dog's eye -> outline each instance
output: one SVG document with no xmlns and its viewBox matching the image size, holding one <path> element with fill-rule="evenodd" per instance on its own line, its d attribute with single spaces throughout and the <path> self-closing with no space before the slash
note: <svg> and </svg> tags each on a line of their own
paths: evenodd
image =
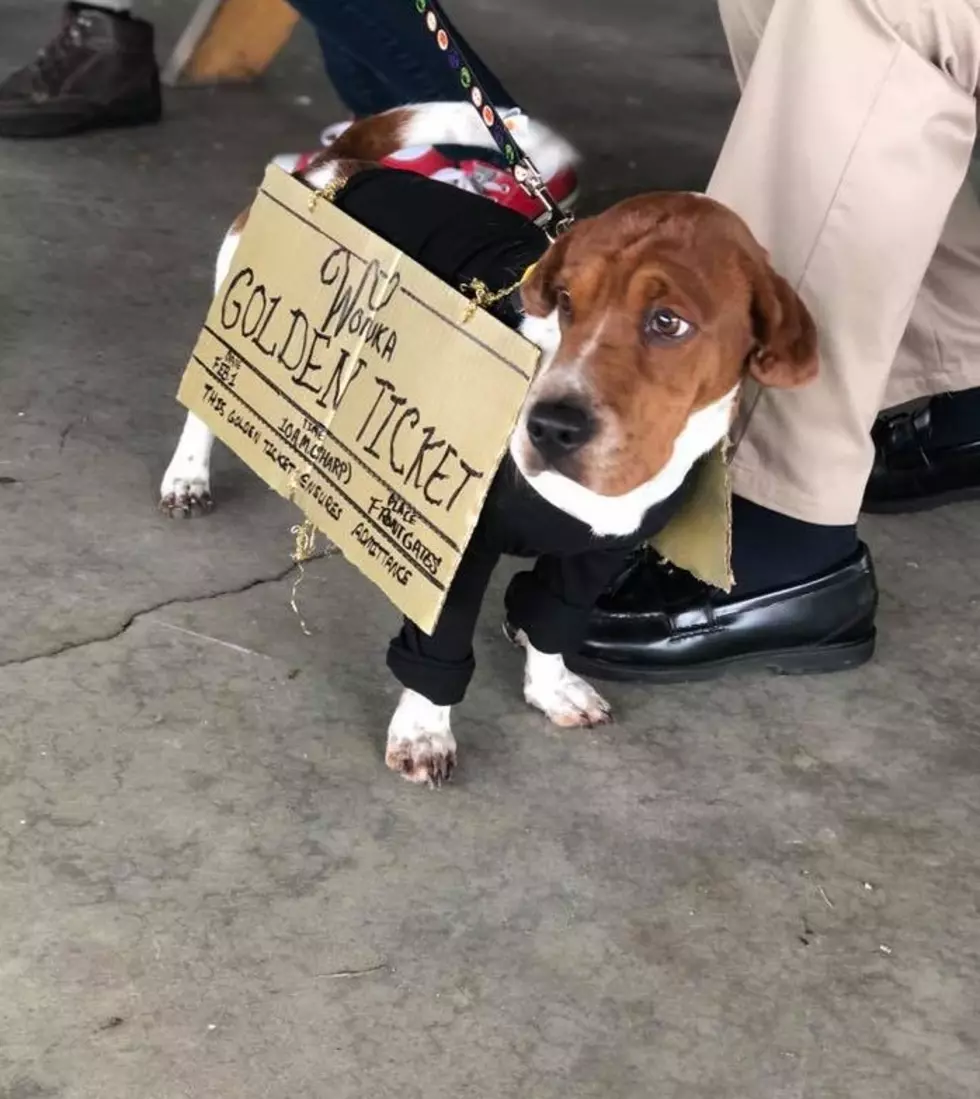
<svg viewBox="0 0 980 1099">
<path fill-rule="evenodd" d="M 572 301 L 571 296 L 568 290 L 564 288 L 559 288 L 556 294 L 558 311 L 565 317 L 570 317 L 572 313 Z"/>
<path fill-rule="evenodd" d="M 654 339 L 675 341 L 682 339 L 692 331 L 693 327 L 691 323 L 687 321 L 672 310 L 665 308 L 658 308 L 651 311 L 648 315 L 645 326 L 647 336 Z"/>
</svg>

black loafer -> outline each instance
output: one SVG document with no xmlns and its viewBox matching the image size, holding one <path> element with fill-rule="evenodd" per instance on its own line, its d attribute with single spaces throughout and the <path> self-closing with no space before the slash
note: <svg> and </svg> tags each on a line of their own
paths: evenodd
<svg viewBox="0 0 980 1099">
<path fill-rule="evenodd" d="M 865 491 L 863 510 L 870 513 L 906 513 L 927 510 L 953 502 L 980 498 L 980 441 L 954 446 L 945 446 L 935 440 L 932 417 L 934 402 L 947 398 L 937 397 L 918 410 L 880 417 L 871 433 L 875 444 L 875 463 Z"/>
<path fill-rule="evenodd" d="M 681 682 L 713 678 L 733 668 L 761 668 L 784 674 L 824 673 L 857 667 L 872 658 L 875 645 L 874 620 L 878 595 L 871 558 L 863 545 L 852 558 L 832 571 L 790 587 L 739 598 L 707 586 L 649 554 L 640 555 L 601 599 L 592 617 L 587 638 L 579 653 L 567 663 L 577 672 L 597 678 Z"/>
</svg>

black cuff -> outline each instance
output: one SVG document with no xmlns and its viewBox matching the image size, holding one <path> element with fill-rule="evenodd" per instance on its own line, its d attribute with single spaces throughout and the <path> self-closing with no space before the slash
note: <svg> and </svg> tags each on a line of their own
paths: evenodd
<svg viewBox="0 0 980 1099">
<path fill-rule="evenodd" d="M 413 651 L 405 644 L 404 631 L 390 641 L 387 656 L 387 667 L 404 687 L 415 691 L 436 705 L 455 705 L 462 701 L 475 670 L 475 661 L 472 650 L 465 661 L 451 662 L 429 657 Z"/>
<path fill-rule="evenodd" d="M 505 603 L 508 622 L 513 627 L 524 631 L 533 647 L 543 653 L 562 653 L 577 652 L 585 636 L 592 607 L 571 604 L 566 602 L 542 583 L 532 570 L 515 574 L 506 590 Z"/>
</svg>

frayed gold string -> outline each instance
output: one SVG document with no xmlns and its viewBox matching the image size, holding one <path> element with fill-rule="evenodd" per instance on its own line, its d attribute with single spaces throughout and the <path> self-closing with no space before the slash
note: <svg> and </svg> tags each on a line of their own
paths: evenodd
<svg viewBox="0 0 980 1099">
<path fill-rule="evenodd" d="M 491 291 L 485 282 L 479 278 L 475 278 L 463 284 L 461 290 L 472 295 L 463 317 L 463 323 L 467 323 L 475 315 L 478 308 L 487 308 L 504 299 L 517 290 L 528 280 L 537 263 L 530 265 L 524 272 L 519 280 L 505 288 L 498 291 Z"/>
<path fill-rule="evenodd" d="M 302 631 L 306 636 L 313 636 L 300 610 L 298 602 L 298 592 L 305 575 L 304 564 L 316 556 L 317 529 L 312 519 L 304 515 L 302 522 L 291 527 L 290 531 L 294 539 L 291 559 L 297 566 L 297 572 L 291 588 L 290 605 L 298 620 Z M 314 212 L 318 200 L 323 199 L 331 203 L 347 183 L 347 178 L 340 178 L 326 184 L 321 188 L 312 191 L 308 204 L 309 211 Z M 287 483 L 289 500 L 294 503 L 299 477 L 295 469 L 290 475 Z M 340 551 L 337 547 L 329 546 L 322 556 L 331 556 Z M 308 464 L 303 475 L 308 475 L 314 471 L 312 464 Z M 324 434 L 324 429 L 320 426 L 319 435 Z"/>
<path fill-rule="evenodd" d="M 338 194 L 346 185 L 348 181 L 345 177 L 341 177 L 335 180 L 327 182 L 323 187 L 312 191 L 308 203 L 308 208 L 311 213 L 315 210 L 318 200 L 321 198 L 329 202 L 333 202 Z"/>
<path fill-rule="evenodd" d="M 304 563 L 309 560 L 315 555 L 317 531 L 312 521 L 307 516 L 302 523 L 292 527 L 290 532 L 294 535 L 294 546 L 291 556 L 298 569 L 291 588 L 290 601 L 291 608 L 296 615 L 303 633 L 307 636 L 313 636 L 299 608 L 297 600 L 298 591 L 305 575 Z"/>
</svg>

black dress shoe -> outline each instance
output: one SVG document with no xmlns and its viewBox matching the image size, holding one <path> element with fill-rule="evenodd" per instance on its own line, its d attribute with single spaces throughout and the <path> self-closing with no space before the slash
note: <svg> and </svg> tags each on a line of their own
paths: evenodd
<svg viewBox="0 0 980 1099">
<path fill-rule="evenodd" d="M 864 495 L 863 510 L 870 513 L 905 513 L 932 509 L 947 503 L 980 498 L 980 440 L 953 446 L 944 445 L 935 439 L 932 415 L 935 402 L 948 398 L 936 397 L 919 410 L 879 417 L 872 433 L 875 446 L 875 463 Z"/>
<path fill-rule="evenodd" d="M 762 668 L 784 674 L 828 672 L 857 667 L 871 658 L 875 644 L 874 619 L 878 595 L 871 558 L 863 545 L 851 559 L 826 573 L 793 586 L 739 598 L 709 587 L 649 554 L 640 555 L 601 599 L 592 617 L 586 642 L 568 665 L 577 672 L 597 678 L 681 682 L 713 678 L 735 667 Z"/>
</svg>

